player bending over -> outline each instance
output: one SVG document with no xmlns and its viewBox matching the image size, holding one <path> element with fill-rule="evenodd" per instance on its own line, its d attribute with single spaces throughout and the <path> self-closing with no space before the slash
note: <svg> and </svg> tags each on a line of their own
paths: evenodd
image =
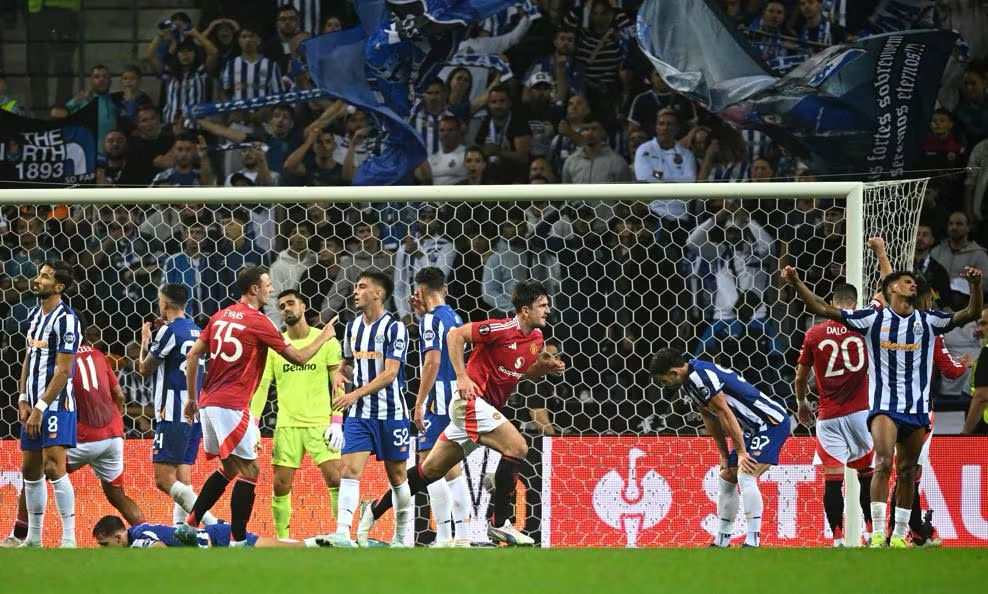
<svg viewBox="0 0 988 594">
<path fill-rule="evenodd" d="M 521 379 L 535 380 L 549 374 L 561 374 L 565 369 L 564 362 L 542 352 L 544 341 L 541 328 L 545 327 L 550 308 L 546 289 L 535 279 L 517 283 L 511 297 L 517 315 L 513 318 L 470 323 L 450 331 L 446 335 L 449 355 L 457 380 L 449 410 L 450 422 L 425 460 L 407 472 L 408 484 L 413 495 L 445 475 L 479 445 L 493 448 L 502 455 L 495 476 L 494 513 L 487 535 L 495 541 L 512 545 L 532 545 L 535 541 L 513 527 L 510 520 L 519 468 L 527 453 L 527 445 L 520 432 L 499 412 Z M 361 526 L 367 529 L 391 507 L 390 501 L 383 497 L 363 511 L 370 517 L 361 519 Z M 475 344 L 468 366 L 464 361 L 464 350 L 467 343 Z"/>
<path fill-rule="evenodd" d="M 718 504 L 719 530 L 713 546 L 729 547 L 738 508 L 738 486 L 743 500 L 747 524 L 747 533 L 744 547 L 760 547 L 760 530 L 764 504 L 756 479 L 778 462 L 780 452 L 790 433 L 790 419 L 783 405 L 770 398 L 734 371 L 701 359 L 689 359 L 671 348 L 662 348 L 652 359 L 650 373 L 666 388 L 681 388 L 698 407 L 708 434 L 714 438 L 720 457 L 720 474 Z M 726 437 L 730 437 L 733 449 L 728 451 Z"/>
<path fill-rule="evenodd" d="M 213 524 L 196 531 L 195 543 L 187 544 L 185 540 L 180 540 L 176 534 L 177 528 L 158 524 L 141 523 L 128 529 L 119 516 L 107 515 L 100 519 L 93 529 L 93 536 L 101 547 L 119 547 L 142 548 L 196 546 L 200 548 L 225 548 L 234 546 L 231 537 L 231 525 L 222 523 Z M 301 541 L 282 540 L 257 536 L 247 531 L 246 538 L 247 546 L 261 548 L 315 548 L 320 546 L 313 537 Z"/>
<path fill-rule="evenodd" d="M 870 408 L 868 421 L 876 451 L 875 472 L 871 485 L 872 517 L 875 526 L 885 526 L 890 479 L 894 456 L 899 488 L 896 495 L 895 524 L 889 547 L 908 548 L 906 538 L 915 489 L 916 466 L 930 423 L 930 389 L 933 378 L 935 337 L 976 319 L 982 309 L 981 270 L 967 267 L 963 274 L 971 286 L 971 298 L 966 308 L 953 314 L 930 309 L 916 309 L 917 285 L 913 272 L 894 272 L 883 279 L 881 291 L 888 306 L 880 309 L 869 308 L 851 312 L 823 303 L 799 279 L 796 269 L 788 265 L 782 272 L 783 280 L 793 286 L 810 313 L 840 322 L 863 335 L 868 355 Z M 885 533 L 877 529 L 872 535 L 871 547 L 885 546 Z"/>
<path fill-rule="evenodd" d="M 236 285 L 242 296 L 239 302 L 215 313 L 186 355 L 186 386 L 189 394 L 184 413 L 186 421 L 193 422 L 198 412 L 202 418 L 203 446 L 208 458 L 220 457 L 221 467 L 207 479 L 185 523 L 178 527 L 176 537 L 192 544 L 196 538 L 196 527 L 224 492 L 230 481 L 237 479 L 231 495 L 231 546 L 248 546 L 246 527 L 252 512 L 259 469 L 257 462 L 258 430 L 249 410 L 249 403 L 258 386 L 267 359 L 268 347 L 293 364 L 302 365 L 308 362 L 334 334 L 331 321 L 313 342 L 301 349 L 292 346 L 260 310 L 267 304 L 273 289 L 268 273 L 260 267 L 249 267 L 239 273 Z M 194 397 L 198 385 L 200 356 L 210 354 L 206 367 L 207 376 L 198 399 Z"/>
<path fill-rule="evenodd" d="M 191 422 L 183 419 L 183 411 L 188 399 L 186 380 L 186 355 L 201 334 L 200 328 L 185 314 L 189 290 L 183 284 L 169 283 L 159 289 L 158 309 L 164 322 L 153 335 L 150 323 L 143 324 L 141 332 L 141 355 L 137 370 L 146 378 L 154 374 L 155 433 L 152 445 L 152 464 L 156 488 L 173 499 L 173 525 L 178 526 L 185 522 L 195 503 L 197 496 L 191 484 L 192 468 L 197 456 L 202 436 L 202 427 L 197 414 Z M 218 521 L 207 511 L 201 521 L 210 526 Z M 201 385 L 203 368 L 200 360 L 196 385 L 196 395 Z"/>
</svg>

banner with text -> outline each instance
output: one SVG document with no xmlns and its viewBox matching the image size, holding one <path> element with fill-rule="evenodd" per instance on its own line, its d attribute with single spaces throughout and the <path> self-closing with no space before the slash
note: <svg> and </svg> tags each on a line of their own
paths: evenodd
<svg viewBox="0 0 988 594">
<path fill-rule="evenodd" d="M 0 184 L 4 187 L 31 187 L 41 183 L 65 185 L 94 182 L 98 149 L 98 103 L 94 101 L 84 108 L 64 119 L 44 120 L 22 117 L 0 109 Z"/>
</svg>

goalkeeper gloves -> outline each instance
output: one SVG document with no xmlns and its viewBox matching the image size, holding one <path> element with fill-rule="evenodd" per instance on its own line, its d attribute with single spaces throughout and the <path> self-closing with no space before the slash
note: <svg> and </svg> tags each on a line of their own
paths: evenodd
<svg viewBox="0 0 988 594">
<path fill-rule="evenodd" d="M 344 446 L 345 442 L 342 425 L 342 419 L 338 417 L 334 417 L 332 422 L 325 432 L 324 439 L 329 447 L 335 450 L 341 450 Z"/>
</svg>

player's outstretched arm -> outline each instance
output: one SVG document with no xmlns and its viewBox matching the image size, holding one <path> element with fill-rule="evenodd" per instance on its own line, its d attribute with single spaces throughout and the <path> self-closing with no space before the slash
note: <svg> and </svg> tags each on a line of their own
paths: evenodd
<svg viewBox="0 0 988 594">
<path fill-rule="evenodd" d="M 466 372 L 465 357 L 465 345 L 472 342 L 473 323 L 467 323 L 460 327 L 450 330 L 447 335 L 447 344 L 450 360 L 457 377 L 457 389 L 463 399 L 470 400 L 479 395 L 479 389 Z"/>
<path fill-rule="evenodd" d="M 535 363 L 527 370 L 522 379 L 533 380 L 538 379 L 550 374 L 556 376 L 561 375 L 565 370 L 565 362 L 557 356 L 554 356 L 544 351 L 539 356 Z"/>
<path fill-rule="evenodd" d="M 982 278 L 982 271 L 978 269 L 966 266 L 961 276 L 968 281 L 970 288 L 970 297 L 966 308 L 955 313 L 953 317 L 953 326 L 962 326 L 976 320 L 980 317 L 983 306 L 983 296 L 981 284 Z"/>
<path fill-rule="evenodd" d="M 867 247 L 874 252 L 879 262 L 880 274 L 883 278 L 893 272 L 891 264 L 887 254 L 885 241 L 882 237 L 878 236 L 867 239 Z"/>
<path fill-rule="evenodd" d="M 335 325 L 338 320 L 338 315 L 332 318 L 323 328 L 318 337 L 311 343 L 305 347 L 300 349 L 290 345 L 283 350 L 280 354 L 283 358 L 296 365 L 302 365 L 308 362 L 312 357 L 316 355 L 325 343 L 329 340 L 335 337 Z"/>
<path fill-rule="evenodd" d="M 818 297 L 799 279 L 798 274 L 795 268 L 791 266 L 787 266 L 782 269 L 781 275 L 783 282 L 793 286 L 798 296 L 805 304 L 807 311 L 814 315 L 837 321 L 842 321 L 842 313 L 840 309 L 824 302 L 823 300 Z"/>
<path fill-rule="evenodd" d="M 186 355 L 186 364 L 185 368 L 188 399 L 185 408 L 184 415 L 189 423 L 193 422 L 194 418 L 198 411 L 198 385 L 199 363 L 200 358 L 208 353 L 208 346 L 206 342 L 201 339 L 195 342 Z"/>
<path fill-rule="evenodd" d="M 797 365 L 794 384 L 795 392 L 797 398 L 798 408 L 797 415 L 800 423 L 808 426 L 812 419 L 812 410 L 808 401 L 810 366 L 801 363 Z"/>
</svg>

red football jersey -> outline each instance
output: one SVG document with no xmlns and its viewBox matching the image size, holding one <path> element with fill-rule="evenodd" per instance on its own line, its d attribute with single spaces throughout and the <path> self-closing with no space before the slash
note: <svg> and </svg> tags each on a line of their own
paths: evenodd
<svg viewBox="0 0 988 594">
<path fill-rule="evenodd" d="M 291 344 L 287 340 L 264 314 L 241 301 L 214 314 L 198 338 L 208 345 L 210 354 L 206 364 L 206 379 L 199 398 L 200 407 L 213 406 L 237 410 L 247 409 L 265 368 L 268 346 L 279 354 Z"/>
<path fill-rule="evenodd" d="M 819 395 L 818 418 L 825 419 L 843 416 L 869 408 L 868 391 L 868 361 L 865 343 L 861 335 L 850 330 L 840 322 L 830 320 L 814 326 L 808 330 L 798 360 L 800 364 L 813 366 L 817 390 Z"/>
<path fill-rule="evenodd" d="M 944 377 L 950 380 L 958 379 L 968 370 L 965 366 L 954 360 L 944 344 L 942 335 L 936 335 L 934 345 L 934 366 Z"/>
<path fill-rule="evenodd" d="M 103 353 L 89 345 L 81 345 L 78 350 L 75 360 L 75 368 L 73 378 L 73 388 L 77 403 L 77 442 L 82 443 L 95 442 L 117 437 L 123 437 L 124 431 L 122 416 L 112 397 L 112 389 L 119 386 L 117 378 Z"/>
<path fill-rule="evenodd" d="M 517 318 L 510 319 L 496 319 L 473 323 L 471 327 L 472 340 L 474 348 L 467 365 L 467 375 L 479 386 L 482 397 L 495 408 L 502 408 L 522 377 L 536 361 L 543 348 L 544 339 L 541 329 L 535 329 L 526 336 L 522 332 Z"/>
</svg>

